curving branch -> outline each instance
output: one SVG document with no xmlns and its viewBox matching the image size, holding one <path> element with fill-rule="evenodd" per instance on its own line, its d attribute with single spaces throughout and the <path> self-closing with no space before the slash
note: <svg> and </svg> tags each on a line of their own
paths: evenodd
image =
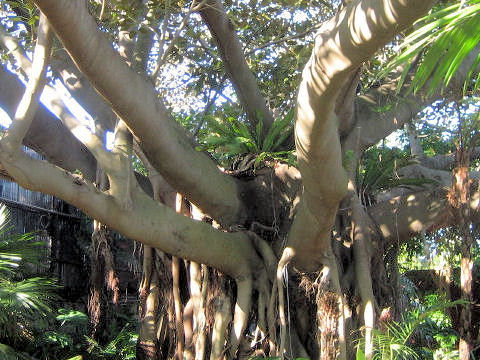
<svg viewBox="0 0 480 360">
<path fill-rule="evenodd" d="M 453 214 L 447 202 L 446 191 L 445 187 L 438 187 L 432 191 L 432 189 L 398 196 L 385 201 L 382 201 L 368 208 L 368 212 L 372 219 L 376 219 L 378 230 L 381 236 L 386 243 L 396 242 L 400 243 L 418 234 L 427 233 L 434 231 L 443 227 L 455 225 L 455 220 Z M 480 192 L 472 192 L 470 206 L 472 222 L 480 222 L 480 217 L 479 207 L 480 199 Z"/>
<path fill-rule="evenodd" d="M 78 69 L 67 54 L 64 49 L 58 49 L 53 55 L 50 60 L 50 65 L 54 74 L 59 77 L 62 83 L 82 106 L 86 109 L 88 113 L 94 117 L 95 121 L 103 131 L 113 129 L 116 117 L 111 109 L 92 87 L 86 78 Z M 20 69 L 24 74 L 28 74 L 31 67 L 31 62 L 17 39 L 9 35 L 4 28 L 0 24 L 0 45 L 12 55 Z"/>
<path fill-rule="evenodd" d="M 109 170 L 115 162 L 112 158 L 111 154 L 105 149 L 102 139 L 97 135 L 91 132 L 87 125 L 83 124 L 72 114 L 59 96 L 56 90 L 47 84 L 43 89 L 45 95 L 45 103 L 49 108 L 63 123 L 77 139 L 87 147 L 104 169 Z M 21 66 L 25 73 L 30 73 L 34 66 L 13 38 L 10 37 L 0 31 L 0 39 L 2 43 L 7 49 L 11 49 L 17 61 Z M 15 130 L 15 121 L 10 130 L 9 128 L 9 133 Z M 81 93 L 89 92 L 88 88 L 82 90 Z M 23 140 L 25 134 L 20 134 Z M 90 88 L 90 93 L 94 90 Z M 94 98 L 98 99 L 98 95 Z"/>
<path fill-rule="evenodd" d="M 329 253 L 330 241 L 330 232 L 337 210 L 339 201 L 343 198 L 346 192 L 347 178 L 342 166 L 342 158 L 335 107 L 336 99 L 345 82 L 361 63 L 373 55 L 377 49 L 384 45 L 397 33 L 408 26 L 431 7 L 434 1 L 406 0 L 365 0 L 350 2 L 333 18 L 321 27 L 317 36 L 311 58 L 304 69 L 297 102 L 295 135 L 298 163 L 304 185 L 303 199 L 299 206 L 287 243 L 297 253 L 293 263 L 301 269 L 314 270 L 329 260 L 324 258 Z"/>
<path fill-rule="evenodd" d="M 241 232 L 229 233 L 217 230 L 205 223 L 192 220 L 155 201 L 146 195 L 138 186 L 134 186 L 131 193 L 134 209 L 126 209 L 120 201 L 107 193 L 100 192 L 94 185 L 47 162 L 33 159 L 25 154 L 21 154 L 12 166 L 5 166 L 7 170 L 18 182 L 22 186 L 30 190 L 43 192 L 63 199 L 105 225 L 131 239 L 173 255 L 211 266 L 236 279 L 250 278 L 251 269 L 260 266 L 258 257 L 246 234 Z M 234 258 L 228 254 L 235 254 Z"/>
<path fill-rule="evenodd" d="M 115 123 L 117 117 L 110 107 L 101 96 L 97 93 L 88 80 L 85 75 L 80 72 L 65 50 L 63 49 L 55 52 L 54 56 L 51 61 L 51 65 L 53 73 L 58 76 L 62 83 L 79 104 L 91 115 L 95 122 L 95 125 L 103 132 L 114 129 Z"/>
<path fill-rule="evenodd" d="M 3 150 L 7 152 L 8 156 L 14 157 L 17 152 L 21 152 L 21 144 L 32 122 L 39 103 L 39 99 L 46 82 L 46 70 L 49 62 L 52 43 L 53 41 L 53 32 L 45 16 L 41 14 L 39 23 L 37 40 L 34 52 L 33 62 L 29 74 L 29 79 L 23 95 L 17 107 L 14 117 L 6 135 L 1 140 Z"/>
</svg>

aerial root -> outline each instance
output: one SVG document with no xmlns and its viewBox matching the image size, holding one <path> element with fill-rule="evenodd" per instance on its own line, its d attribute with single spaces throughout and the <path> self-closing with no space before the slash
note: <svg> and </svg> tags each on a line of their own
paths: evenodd
<svg viewBox="0 0 480 360">
<path fill-rule="evenodd" d="M 257 327 L 259 330 L 262 337 L 266 334 L 267 330 L 267 326 L 265 317 L 266 305 L 265 300 L 267 295 L 263 290 L 259 289 L 258 298 L 258 322 Z"/>
<path fill-rule="evenodd" d="M 234 313 L 233 324 L 230 339 L 230 345 L 229 358 L 234 359 L 247 323 L 250 310 L 253 286 L 253 282 L 251 276 L 246 277 L 246 278 L 236 281 L 237 285 L 237 298 Z"/>
<path fill-rule="evenodd" d="M 269 244 L 263 239 L 255 233 L 251 231 L 246 231 L 251 240 L 253 245 L 257 251 L 261 256 L 263 260 L 264 265 L 267 272 L 268 278 L 270 281 L 274 282 L 274 278 L 275 270 L 277 266 L 277 258 L 275 254 Z"/>
<path fill-rule="evenodd" d="M 183 311 L 183 321 L 184 343 L 185 347 L 183 357 L 184 360 L 194 360 L 193 345 L 194 321 L 194 305 L 191 297 L 185 305 Z"/>
<path fill-rule="evenodd" d="M 269 341 L 269 349 L 270 349 L 269 353 L 272 355 L 276 354 L 276 324 L 275 307 L 277 292 L 277 282 L 274 280 L 269 303 L 267 310 L 267 314 Z"/>
<path fill-rule="evenodd" d="M 193 306 L 194 316 L 195 349 L 195 360 L 203 360 L 205 356 L 206 346 L 206 302 L 209 279 L 208 271 L 208 267 L 191 261 L 190 266 L 190 288 L 191 298 Z"/>
<path fill-rule="evenodd" d="M 184 341 L 183 316 L 182 306 L 180 297 L 179 282 L 179 274 L 180 270 L 179 259 L 176 257 L 172 257 L 172 267 L 173 289 L 173 294 L 175 317 L 175 323 L 177 342 L 177 348 L 175 358 L 178 359 L 183 359 Z"/>
<path fill-rule="evenodd" d="M 278 299 L 279 303 L 278 306 L 280 322 L 280 346 L 277 355 L 284 359 L 285 343 L 287 326 L 285 312 L 284 288 L 283 287 L 283 270 L 288 264 L 294 256 L 294 252 L 292 248 L 286 247 L 283 252 L 277 267 L 276 276 L 276 280 L 278 292 Z"/>
<path fill-rule="evenodd" d="M 215 302 L 216 309 L 214 319 L 214 325 L 212 331 L 212 347 L 211 351 L 210 360 L 218 360 L 224 358 L 224 346 L 226 337 L 226 333 L 227 327 L 230 322 L 231 318 L 231 313 L 230 311 L 231 305 L 229 296 L 221 292 L 218 296 Z"/>
</svg>

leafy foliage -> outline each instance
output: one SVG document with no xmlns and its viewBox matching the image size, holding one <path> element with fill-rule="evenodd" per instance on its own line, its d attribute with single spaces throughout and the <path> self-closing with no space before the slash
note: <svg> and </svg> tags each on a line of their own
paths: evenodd
<svg viewBox="0 0 480 360">
<path fill-rule="evenodd" d="M 112 328 L 111 332 L 113 339 L 104 345 L 86 335 L 89 330 L 89 319 L 87 315 L 79 311 L 70 309 L 59 309 L 58 313 L 56 330 L 46 331 L 39 341 L 37 341 L 37 346 L 42 348 L 45 355 L 58 359 L 67 359 L 71 360 L 76 359 L 135 359 L 136 344 L 138 337 L 133 326 L 127 323 L 120 331 Z"/>
<path fill-rule="evenodd" d="M 54 292 L 58 287 L 52 279 L 39 277 L 26 277 L 22 272 L 22 267 L 27 263 L 38 263 L 40 253 L 38 249 L 41 244 L 34 241 L 33 234 L 17 235 L 9 232 L 8 221 L 9 216 L 6 207 L 2 205 L 0 209 L 0 340 L 7 344 L 0 344 L 0 351 L 8 360 L 11 347 L 25 342 L 30 342 L 39 329 L 44 327 L 53 313 L 51 304 L 57 298 Z"/>
<path fill-rule="evenodd" d="M 237 157 L 253 153 L 256 157 L 256 164 L 268 158 L 292 163 L 293 151 L 281 151 L 281 146 L 292 133 L 293 129 L 293 112 L 291 109 L 285 117 L 274 122 L 264 137 L 262 136 L 263 132 L 263 121 L 259 121 L 255 128 L 251 130 L 245 123 L 234 117 L 229 117 L 223 121 L 211 117 L 208 118 L 209 132 L 202 141 L 203 145 L 199 147 L 199 150 L 206 150 L 217 156 L 219 161 L 224 164 L 227 164 Z"/>
<path fill-rule="evenodd" d="M 60 308 L 56 317 L 57 322 L 55 325 L 55 330 L 49 330 L 44 332 L 36 341 L 37 347 L 42 349 L 42 353 L 55 358 L 62 359 L 73 354 L 77 354 L 83 350 L 82 349 L 86 347 L 86 341 L 84 340 L 84 336 L 88 331 L 88 327 L 89 321 L 88 316 L 81 312 L 76 310 L 66 309 Z"/>
<path fill-rule="evenodd" d="M 109 342 L 106 346 L 99 345 L 96 341 L 91 338 L 86 338 L 90 346 L 88 351 L 93 358 L 98 359 L 118 359 L 131 360 L 136 359 L 136 346 L 138 338 L 138 335 L 131 330 L 131 326 L 127 324 L 117 335 L 114 339 Z"/>
<path fill-rule="evenodd" d="M 400 54 L 394 58 L 383 73 L 387 74 L 393 69 L 402 64 L 406 64 L 398 88 L 401 88 L 411 67 L 415 63 L 414 59 L 423 53 L 422 59 L 417 69 L 410 88 L 417 91 L 427 85 L 427 93 L 432 94 L 440 85 L 444 89 L 450 82 L 464 60 L 480 42 L 480 0 L 467 0 L 432 12 L 418 21 L 419 28 L 406 37 L 400 48 Z M 475 71 L 480 63 L 480 53 L 469 69 L 469 75 L 464 87 L 464 91 L 471 85 L 474 92 L 478 90 L 480 77 L 480 73 L 475 75 Z"/>
<path fill-rule="evenodd" d="M 434 335 L 432 332 L 440 332 L 441 330 L 436 327 L 430 317 L 438 311 L 461 304 L 466 303 L 462 300 L 448 302 L 446 301 L 441 301 L 427 308 L 418 308 L 408 312 L 403 316 L 402 321 L 398 322 L 394 321 L 382 322 L 379 329 L 373 329 L 374 343 L 374 360 L 385 360 L 383 359 L 398 360 L 424 359 L 428 358 L 427 354 L 422 353 L 427 352 L 433 355 L 433 349 L 423 346 L 419 343 L 417 334 L 421 331 L 424 332 L 418 336 L 425 337 L 427 334 L 425 329 L 431 329 L 429 336 Z M 356 360 L 366 359 L 362 349 L 364 345 L 364 340 L 360 340 L 357 349 Z"/>
<path fill-rule="evenodd" d="M 398 169 L 409 164 L 412 160 L 405 153 L 397 149 L 389 149 L 375 146 L 366 151 L 360 165 L 357 170 L 356 177 L 356 183 L 362 203 L 367 204 L 374 202 L 374 197 L 378 192 L 400 186 L 406 187 L 411 186 L 420 186 L 433 181 L 427 179 L 405 178 L 401 177 L 396 173 Z"/>
</svg>

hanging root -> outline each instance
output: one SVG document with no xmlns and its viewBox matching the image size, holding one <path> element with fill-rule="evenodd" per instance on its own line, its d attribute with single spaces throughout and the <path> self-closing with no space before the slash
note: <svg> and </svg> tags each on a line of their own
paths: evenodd
<svg viewBox="0 0 480 360">
<path fill-rule="evenodd" d="M 114 258 L 109 245 L 108 242 L 106 230 L 104 228 L 105 236 L 105 241 L 102 250 L 102 254 L 104 258 L 105 268 L 104 273 L 105 271 L 105 279 L 108 290 L 109 288 L 112 292 L 112 303 L 117 306 L 118 303 L 120 290 L 119 289 L 119 280 L 117 274 L 116 276 Z"/>
<path fill-rule="evenodd" d="M 251 305 L 251 300 L 253 285 L 251 275 L 240 280 L 236 280 L 237 288 L 237 298 L 235 306 L 232 330 L 230 335 L 230 345 L 229 358 L 234 359 L 240 343 L 248 318 Z"/>
<path fill-rule="evenodd" d="M 99 326 L 102 314 L 102 290 L 105 282 L 106 288 L 112 291 L 112 302 L 117 305 L 119 297 L 119 281 L 115 271 L 115 266 L 112 252 L 109 245 L 109 241 L 107 229 L 98 221 L 94 221 L 94 231 L 91 240 L 91 274 L 90 278 L 91 286 L 91 292 L 88 304 L 88 310 L 91 318 L 92 330 L 92 334 L 96 334 Z M 108 304 L 104 303 L 105 307 Z M 104 280 L 101 279 L 103 275 Z"/>
<path fill-rule="evenodd" d="M 139 338 L 138 348 L 137 352 L 140 352 L 145 359 L 154 359 L 157 355 L 157 346 L 158 332 L 163 330 L 161 324 L 158 329 L 156 320 L 157 316 L 159 301 L 159 281 L 156 270 L 151 276 L 149 283 L 148 294 L 143 305 L 143 312 L 139 314 L 141 317 L 140 321 Z"/>
<path fill-rule="evenodd" d="M 151 247 L 145 245 L 143 248 L 143 265 L 142 263 L 143 273 L 141 283 L 139 289 L 139 313 L 142 314 L 143 312 L 143 305 L 147 297 L 151 279 L 153 266 L 153 252 Z"/>
<path fill-rule="evenodd" d="M 262 338 L 267 332 L 267 326 L 265 317 L 266 303 L 266 296 L 269 294 L 264 291 L 266 290 L 259 289 L 258 298 L 258 321 L 257 326 L 260 331 Z"/>
<path fill-rule="evenodd" d="M 276 320 L 275 307 L 278 285 L 276 278 L 277 264 L 277 258 L 269 244 L 262 238 L 252 231 L 247 231 L 248 234 L 255 248 L 262 258 L 265 270 L 259 270 L 259 274 L 256 283 L 259 294 L 258 301 L 258 329 L 265 334 L 268 334 L 269 350 L 270 355 L 276 354 Z M 265 304 L 267 299 L 269 299 L 268 306 L 266 307 L 267 319 L 265 320 Z M 270 292 L 269 279 L 273 284 L 272 291 Z M 268 324 L 268 332 L 266 326 Z"/>
<path fill-rule="evenodd" d="M 206 315 L 207 297 L 207 293 L 209 286 L 209 269 L 206 265 L 202 265 L 203 280 L 202 285 L 202 291 L 201 304 L 199 314 L 200 319 L 198 321 L 199 336 L 197 337 L 196 350 L 199 354 L 196 360 L 204 360 L 204 354 L 206 351 Z"/>
<path fill-rule="evenodd" d="M 322 269 L 318 286 L 316 299 L 317 305 L 317 317 L 321 352 L 320 359 L 333 359 L 346 360 L 346 344 L 344 322 L 344 303 L 338 275 L 338 270 L 336 260 L 334 255 L 331 252 L 328 257 L 329 261 L 327 265 Z"/>
<path fill-rule="evenodd" d="M 194 305 L 191 297 L 184 306 L 183 315 L 183 319 L 184 341 L 185 347 L 183 355 L 184 360 L 194 360 L 193 347 L 193 342 L 194 320 Z"/>
<path fill-rule="evenodd" d="M 255 233 L 251 231 L 246 231 L 251 240 L 255 248 L 261 256 L 263 260 L 264 265 L 266 269 L 268 277 L 273 283 L 275 271 L 277 267 L 277 258 L 269 244 L 263 239 Z"/>
<path fill-rule="evenodd" d="M 176 257 L 172 257 L 172 267 L 173 289 L 173 295 L 175 315 L 175 323 L 177 342 L 177 348 L 175 358 L 181 360 L 183 359 L 184 342 L 183 319 L 182 306 L 180 297 L 179 282 L 179 274 L 180 270 L 179 259 Z"/>
<path fill-rule="evenodd" d="M 214 324 L 212 332 L 212 347 L 211 351 L 210 360 L 218 360 L 224 358 L 224 347 L 227 327 L 231 320 L 231 308 L 230 297 L 221 291 L 215 301 L 215 306 L 216 308 L 214 318 Z"/>
<path fill-rule="evenodd" d="M 269 303 L 267 310 L 267 314 L 269 334 L 269 347 L 271 355 L 275 355 L 276 351 L 276 320 L 275 311 L 276 307 L 275 307 L 277 291 L 277 282 L 274 280 Z"/>
<path fill-rule="evenodd" d="M 278 263 L 276 274 L 276 280 L 278 291 L 278 296 L 279 302 L 278 306 L 280 322 L 280 346 L 277 355 L 284 359 L 285 343 L 287 327 L 285 312 L 284 294 L 283 283 L 283 271 L 295 254 L 293 249 L 289 247 L 286 247 L 283 252 L 280 260 Z"/>
</svg>

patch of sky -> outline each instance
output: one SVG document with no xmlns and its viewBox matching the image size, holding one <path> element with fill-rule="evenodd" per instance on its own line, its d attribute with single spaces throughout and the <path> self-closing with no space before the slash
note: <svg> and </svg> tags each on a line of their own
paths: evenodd
<svg viewBox="0 0 480 360">
<path fill-rule="evenodd" d="M 458 131 L 459 121 L 459 117 L 466 119 L 480 112 L 480 97 L 471 97 L 466 99 L 461 103 L 449 101 L 445 102 L 444 100 L 438 101 L 427 107 L 416 116 L 416 127 L 420 137 L 422 137 L 422 131 L 424 127 L 435 128 L 440 137 L 444 141 L 449 141 Z M 386 137 L 383 143 L 390 148 L 396 147 L 402 149 L 408 144 L 408 140 L 403 129 L 399 129 Z"/>
<path fill-rule="evenodd" d="M 60 80 L 55 79 L 53 83 L 56 91 L 60 96 L 61 100 L 65 103 L 70 111 L 76 118 L 78 120 L 83 124 L 88 126 L 90 130 L 94 133 L 95 129 L 94 121 L 91 115 L 74 99 L 66 88 Z M 42 96 L 46 93 L 44 92 Z"/>
</svg>

